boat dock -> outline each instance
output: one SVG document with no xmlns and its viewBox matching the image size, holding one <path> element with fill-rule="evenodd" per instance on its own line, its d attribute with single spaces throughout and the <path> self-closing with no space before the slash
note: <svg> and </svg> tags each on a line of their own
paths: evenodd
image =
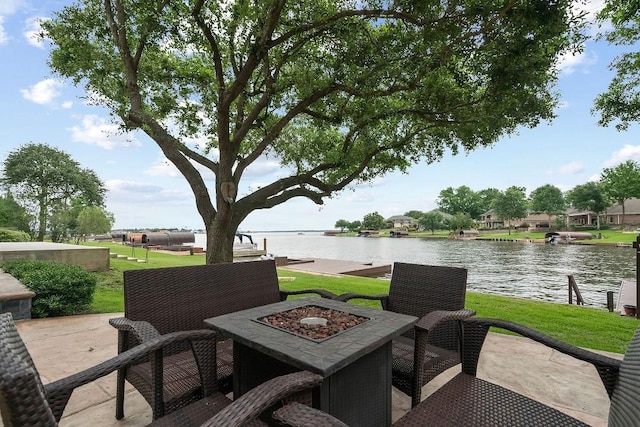
<svg viewBox="0 0 640 427">
<path fill-rule="evenodd" d="M 620 312 L 624 315 L 624 305 L 631 305 L 636 306 L 637 299 L 637 285 L 635 280 L 621 280 L 620 289 L 618 295 L 618 299 L 617 304 L 615 310 Z"/>
<path fill-rule="evenodd" d="M 391 264 L 375 266 L 370 263 L 362 263 L 360 262 L 318 258 L 297 260 L 289 259 L 285 257 L 276 257 L 277 267 L 298 271 L 318 274 L 341 275 L 347 275 L 365 277 L 383 277 L 391 273 Z"/>
</svg>

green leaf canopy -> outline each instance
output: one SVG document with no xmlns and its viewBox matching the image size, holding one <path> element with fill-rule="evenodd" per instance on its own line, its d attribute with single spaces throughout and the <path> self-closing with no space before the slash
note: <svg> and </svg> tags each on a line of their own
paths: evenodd
<svg viewBox="0 0 640 427">
<path fill-rule="evenodd" d="M 571 1 L 510 0 L 396 1 L 262 0 L 258 1 L 80 0 L 42 25 L 54 44 L 49 65 L 60 74 L 85 87 L 97 103 L 108 106 L 126 128 L 143 130 L 184 175 L 192 189 L 208 235 L 208 262 L 230 260 L 234 231 L 251 211 L 275 206 L 295 197 L 306 197 L 321 205 L 324 198 L 346 187 L 422 161 L 436 162 L 449 150 L 454 153 L 490 145 L 524 125 L 530 127 L 553 117 L 558 54 L 579 48 L 582 18 L 572 14 Z M 264 155 L 282 164 L 282 175 L 252 192 L 244 192 L 241 183 L 247 167 Z M 212 170 L 216 181 L 208 183 L 198 169 Z"/>
</svg>

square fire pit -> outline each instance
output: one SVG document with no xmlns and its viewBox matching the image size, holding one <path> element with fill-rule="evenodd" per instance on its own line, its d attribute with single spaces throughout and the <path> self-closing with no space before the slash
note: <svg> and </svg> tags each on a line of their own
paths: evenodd
<svg viewBox="0 0 640 427">
<path fill-rule="evenodd" d="M 288 310 L 274 313 L 270 315 L 258 318 L 256 321 L 260 322 L 310 340 L 319 342 L 330 338 L 335 335 L 357 326 L 369 320 L 368 317 L 355 315 L 347 312 L 319 306 L 315 305 L 307 305 Z"/>
<path fill-rule="evenodd" d="M 392 340 L 411 328 L 418 318 L 324 298 L 308 297 L 288 300 L 206 319 L 205 323 L 225 336 L 233 339 L 233 388 L 234 398 L 239 397 L 270 378 L 301 370 L 307 370 L 323 375 L 322 384 L 313 393 L 314 406 L 333 415 L 350 426 L 385 427 L 391 426 L 392 352 Z M 333 321 L 342 325 L 332 334 L 322 338 L 319 333 L 313 336 L 301 331 L 311 329 L 317 332 Z M 335 321 L 339 317 L 345 320 Z"/>
</svg>

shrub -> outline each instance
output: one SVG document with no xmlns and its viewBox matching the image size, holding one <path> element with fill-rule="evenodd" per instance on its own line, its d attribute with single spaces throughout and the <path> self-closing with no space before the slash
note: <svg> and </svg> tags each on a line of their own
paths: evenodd
<svg viewBox="0 0 640 427">
<path fill-rule="evenodd" d="M 5 229 L 0 229 L 0 242 L 27 242 L 31 240 L 31 238 L 29 234 L 25 232 Z"/>
<path fill-rule="evenodd" d="M 571 231 L 588 231 L 597 230 L 597 226 L 593 225 L 583 224 L 571 224 L 569 227 Z"/>
<path fill-rule="evenodd" d="M 82 313 L 87 311 L 92 301 L 97 279 L 95 275 L 84 270 L 80 267 L 62 263 L 32 260 L 15 260 L 6 262 L 2 266 L 3 270 L 22 282 L 25 286 L 36 294 L 32 301 L 32 317 L 47 317 L 62 316 Z"/>
</svg>

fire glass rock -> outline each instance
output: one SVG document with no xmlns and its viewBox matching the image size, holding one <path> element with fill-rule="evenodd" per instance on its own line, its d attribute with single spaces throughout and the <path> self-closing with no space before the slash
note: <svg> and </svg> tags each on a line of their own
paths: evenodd
<svg viewBox="0 0 640 427">
<path fill-rule="evenodd" d="M 346 312 L 315 306 L 305 306 L 301 307 L 263 317 L 257 320 L 268 324 L 311 339 L 319 340 L 324 339 L 367 321 L 368 318 L 351 314 Z M 326 325 L 312 325 L 301 323 L 301 319 L 315 317 L 327 319 Z"/>
</svg>

